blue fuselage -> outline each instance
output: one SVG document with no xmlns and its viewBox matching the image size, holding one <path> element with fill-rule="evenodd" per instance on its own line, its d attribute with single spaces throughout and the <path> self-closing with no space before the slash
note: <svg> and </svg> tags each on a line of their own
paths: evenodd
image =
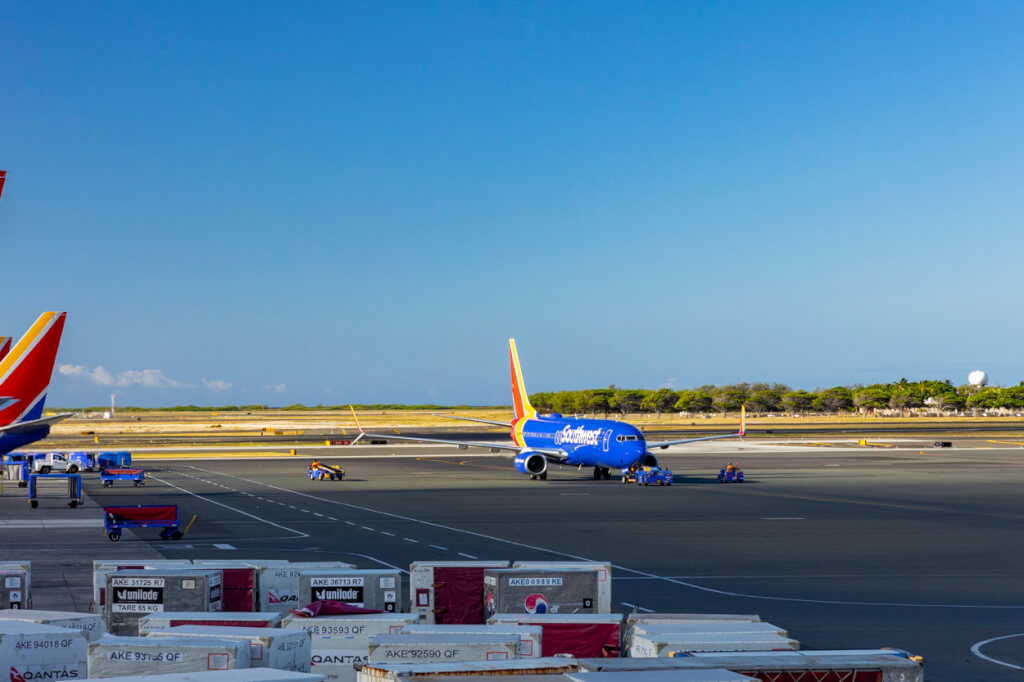
<svg viewBox="0 0 1024 682">
<path fill-rule="evenodd" d="M 0 436 L 0 454 L 6 454 L 12 451 L 44 438 L 49 434 L 51 426 L 47 425 L 34 430 L 22 433 L 4 434 Z"/>
<path fill-rule="evenodd" d="M 529 418 L 516 422 L 513 428 L 513 436 L 518 444 L 526 448 L 558 449 L 564 452 L 567 458 L 567 464 L 591 467 L 624 468 L 641 461 L 646 454 L 646 442 L 641 431 L 631 424 L 610 420 L 565 418 L 558 415 Z"/>
</svg>

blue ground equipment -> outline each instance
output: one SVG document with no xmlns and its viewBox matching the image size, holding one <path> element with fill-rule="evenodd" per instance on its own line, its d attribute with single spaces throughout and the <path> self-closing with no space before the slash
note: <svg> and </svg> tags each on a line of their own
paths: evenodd
<svg viewBox="0 0 1024 682">
<path fill-rule="evenodd" d="M 119 541 L 123 528 L 162 527 L 160 538 L 164 540 L 172 539 L 179 540 L 183 535 L 180 529 L 178 509 L 177 505 L 137 505 L 133 506 L 116 506 L 104 507 L 105 519 L 105 530 L 108 537 L 111 541 Z"/>
<path fill-rule="evenodd" d="M 315 460 L 309 464 L 307 472 L 308 476 L 311 480 L 343 480 L 345 471 L 339 467 L 324 464 Z"/>
<path fill-rule="evenodd" d="M 97 463 L 101 469 L 112 468 L 128 468 L 131 464 L 131 453 L 127 451 L 118 451 L 114 452 L 109 451 L 105 452 L 99 452 L 97 456 Z"/>
<path fill-rule="evenodd" d="M 67 457 L 69 464 L 77 465 L 79 471 L 85 471 L 92 472 L 98 465 L 96 453 L 92 452 L 85 452 L 79 451 L 77 452 L 71 452 L 67 453 Z"/>
<path fill-rule="evenodd" d="M 114 481 L 121 480 L 133 481 L 136 487 L 145 485 L 145 479 L 146 475 L 144 469 L 131 469 L 112 468 L 102 470 L 100 476 L 102 486 L 107 487 L 112 487 Z"/>
<path fill-rule="evenodd" d="M 37 493 L 39 480 L 48 481 L 56 479 L 67 479 L 67 496 L 69 499 L 68 506 L 73 508 L 83 503 L 81 474 L 53 473 L 49 474 L 30 474 L 28 481 L 28 498 L 32 508 L 38 507 L 38 503 L 39 497 Z"/>
<path fill-rule="evenodd" d="M 18 487 L 27 487 L 29 478 L 31 471 L 32 458 L 30 453 L 18 452 L 13 452 L 5 455 L 0 455 L 0 474 L 2 474 L 5 480 L 17 481 Z"/>
<path fill-rule="evenodd" d="M 718 475 L 718 483 L 738 483 L 744 481 L 744 474 L 737 463 L 731 463 L 721 469 Z"/>
<path fill-rule="evenodd" d="M 622 481 L 624 484 L 629 483 L 635 483 L 639 485 L 672 485 L 674 478 L 674 474 L 670 469 L 648 466 L 642 467 L 631 467 L 622 469 Z"/>
</svg>

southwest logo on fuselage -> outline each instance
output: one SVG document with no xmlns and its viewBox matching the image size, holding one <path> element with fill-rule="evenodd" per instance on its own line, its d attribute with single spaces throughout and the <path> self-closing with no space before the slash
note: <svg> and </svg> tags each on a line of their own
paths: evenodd
<svg viewBox="0 0 1024 682">
<path fill-rule="evenodd" d="M 511 423 L 448 415 L 440 416 L 509 427 L 513 445 L 490 443 L 476 443 L 443 439 L 367 433 L 363 431 L 353 408 L 352 413 L 361 434 L 352 444 L 365 437 L 454 444 L 462 448 L 469 446 L 516 451 L 514 466 L 516 470 L 535 479 L 546 479 L 549 463 L 593 467 L 595 479 L 610 479 L 610 469 L 622 469 L 634 466 L 657 466 L 657 459 L 650 450 L 686 443 L 743 436 L 745 428 L 745 412 L 741 410 L 741 429 L 737 433 L 648 443 L 639 429 L 629 423 L 604 419 L 586 419 L 568 418 L 558 414 L 539 415 L 530 402 L 525 389 L 514 339 L 509 339 L 509 356 L 513 397 L 514 418 Z"/>
</svg>

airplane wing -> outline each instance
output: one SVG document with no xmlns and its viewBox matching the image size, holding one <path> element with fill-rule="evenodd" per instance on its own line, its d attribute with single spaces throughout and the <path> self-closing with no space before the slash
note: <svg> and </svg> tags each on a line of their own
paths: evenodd
<svg viewBox="0 0 1024 682">
<path fill-rule="evenodd" d="M 745 406 L 741 406 L 741 415 L 740 428 L 737 433 L 702 437 L 681 439 L 657 442 L 651 442 L 647 443 L 648 449 L 664 449 L 673 445 L 712 440 L 718 439 L 743 437 L 745 433 Z"/>
<path fill-rule="evenodd" d="M 55 424 L 71 416 L 73 413 L 65 413 L 34 420 L 14 423 L 0 427 L 0 433 L 5 434 L 20 433 L 32 431 Z"/>
<path fill-rule="evenodd" d="M 392 434 L 375 434 L 363 431 L 354 410 L 350 405 L 360 436 L 350 444 L 355 445 L 357 441 L 364 437 L 392 440 L 403 440 L 419 442 L 449 444 L 457 446 L 461 449 L 472 447 L 485 448 L 518 452 L 525 448 L 514 444 L 492 443 L 484 443 L 435 438 L 404 436 Z M 537 452 L 543 455 L 551 461 L 557 463 L 564 462 L 566 458 L 565 453 L 559 449 L 527 448 L 532 452 Z"/>
<path fill-rule="evenodd" d="M 434 414 L 431 416 L 460 420 L 482 423 L 506 427 L 511 427 L 511 422 L 504 422 L 474 418 L 452 415 Z"/>
</svg>

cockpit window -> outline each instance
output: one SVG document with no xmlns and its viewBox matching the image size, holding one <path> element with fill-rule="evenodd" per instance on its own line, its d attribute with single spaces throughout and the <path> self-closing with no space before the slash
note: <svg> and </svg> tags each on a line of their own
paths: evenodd
<svg viewBox="0 0 1024 682">
<path fill-rule="evenodd" d="M 635 435 L 619 435 L 615 438 L 618 442 L 629 441 L 635 441 L 639 438 Z"/>
</svg>

